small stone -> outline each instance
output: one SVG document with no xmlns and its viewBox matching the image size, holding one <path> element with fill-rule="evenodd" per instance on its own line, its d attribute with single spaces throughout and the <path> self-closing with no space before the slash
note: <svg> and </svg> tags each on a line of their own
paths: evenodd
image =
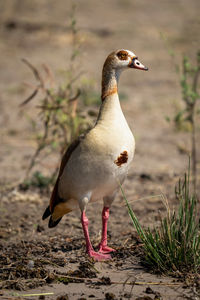
<svg viewBox="0 0 200 300">
<path fill-rule="evenodd" d="M 155 292 L 149 287 L 147 287 L 145 291 L 145 293 L 150 294 L 155 294 Z"/>
<path fill-rule="evenodd" d="M 53 273 L 49 273 L 47 278 L 46 279 L 47 284 L 48 283 L 52 283 L 55 279 L 55 275 Z"/>
<path fill-rule="evenodd" d="M 27 266 L 29 269 L 33 269 L 34 267 L 34 261 L 33 260 L 29 260 L 27 264 Z"/>
<path fill-rule="evenodd" d="M 105 300 L 113 300 L 117 299 L 115 295 L 116 294 L 110 293 L 106 293 L 105 296 Z"/>
<path fill-rule="evenodd" d="M 36 231 L 39 232 L 41 232 L 45 230 L 44 227 L 38 224 L 37 227 Z"/>
</svg>

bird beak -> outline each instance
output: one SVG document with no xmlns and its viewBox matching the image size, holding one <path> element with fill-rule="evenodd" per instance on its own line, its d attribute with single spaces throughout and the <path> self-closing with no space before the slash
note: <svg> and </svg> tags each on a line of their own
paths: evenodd
<svg viewBox="0 0 200 300">
<path fill-rule="evenodd" d="M 147 71 L 149 69 L 143 65 L 138 59 L 137 57 L 134 57 L 131 61 L 128 66 L 131 68 L 134 68 Z"/>
</svg>

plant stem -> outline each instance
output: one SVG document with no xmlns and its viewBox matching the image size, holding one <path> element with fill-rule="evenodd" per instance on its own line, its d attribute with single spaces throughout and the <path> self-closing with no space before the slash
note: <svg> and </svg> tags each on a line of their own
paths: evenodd
<svg viewBox="0 0 200 300">
<path fill-rule="evenodd" d="M 191 116 L 192 116 L 191 122 L 192 128 L 192 137 L 191 135 L 192 143 L 192 164 L 193 178 L 193 182 L 194 192 L 196 195 L 197 179 L 197 169 L 196 164 L 197 166 L 196 148 L 196 135 L 195 116 L 195 107 L 196 101 L 194 101 L 192 108 Z M 194 92 L 197 93 L 197 89 L 198 81 L 200 73 L 199 56 L 199 52 L 197 55 L 197 62 L 198 66 L 196 71 L 194 75 L 193 81 L 193 85 L 192 87 Z"/>
<path fill-rule="evenodd" d="M 197 177 L 197 171 L 196 164 L 197 166 L 196 149 L 196 131 L 194 118 L 194 114 L 193 112 L 193 116 L 191 124 L 192 126 L 192 133 L 191 137 L 192 147 L 192 168 L 193 178 L 193 182 L 194 194 L 196 194 Z"/>
</svg>

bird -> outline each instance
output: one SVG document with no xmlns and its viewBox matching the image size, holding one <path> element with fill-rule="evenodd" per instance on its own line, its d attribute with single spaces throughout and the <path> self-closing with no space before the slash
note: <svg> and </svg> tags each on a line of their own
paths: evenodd
<svg viewBox="0 0 200 300">
<path fill-rule="evenodd" d="M 50 198 L 50 202 L 43 215 L 43 220 L 49 217 L 48 228 L 53 228 L 59 223 L 63 216 L 80 207 L 81 215 L 81 222 L 86 244 L 86 253 L 96 261 L 109 260 L 114 249 L 108 246 L 107 241 L 107 225 L 109 217 L 109 211 L 120 185 L 124 182 L 134 155 L 135 147 L 135 141 L 121 108 L 118 93 L 118 83 L 121 72 L 130 69 L 149 70 L 138 59 L 138 57 L 130 50 L 121 49 L 114 51 L 108 55 L 103 66 L 102 77 L 102 84 L 101 103 L 97 119 L 92 129 L 84 135 L 80 135 L 68 148 L 61 161 L 59 173 Z M 87 204 L 93 202 L 103 200 L 102 221 L 102 234 L 100 243 L 98 247 L 98 251 L 95 251 L 90 240 L 88 227 L 89 223 L 86 213 Z"/>
</svg>

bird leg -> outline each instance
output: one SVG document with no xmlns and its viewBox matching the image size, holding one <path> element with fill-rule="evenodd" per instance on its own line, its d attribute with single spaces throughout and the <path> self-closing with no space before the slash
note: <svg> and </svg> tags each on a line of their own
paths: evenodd
<svg viewBox="0 0 200 300">
<path fill-rule="evenodd" d="M 81 220 L 84 234 L 86 242 L 86 251 L 88 255 L 98 261 L 107 260 L 111 258 L 111 256 L 107 254 L 108 255 L 100 253 L 94 251 L 93 247 L 91 243 L 89 235 L 88 226 L 89 222 L 87 217 L 86 216 L 85 211 L 83 211 L 81 215 Z"/>
<path fill-rule="evenodd" d="M 109 216 L 109 207 L 104 207 L 102 213 L 102 237 L 101 241 L 99 245 L 99 252 L 104 254 L 115 251 L 116 250 L 112 248 L 107 246 L 107 224 Z"/>
</svg>

